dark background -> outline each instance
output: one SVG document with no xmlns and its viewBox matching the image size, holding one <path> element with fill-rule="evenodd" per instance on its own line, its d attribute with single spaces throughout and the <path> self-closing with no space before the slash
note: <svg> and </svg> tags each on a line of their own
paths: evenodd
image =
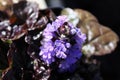
<svg viewBox="0 0 120 80">
<path fill-rule="evenodd" d="M 120 38 L 120 0 L 62 0 L 64 3 L 65 7 L 78 8 L 84 9 L 89 11 L 90 12 L 94 15 L 96 16 L 100 23 L 106 26 L 107 26 L 117 33 L 119 36 Z M 107 55 L 99 57 L 96 58 L 101 61 L 101 68 L 102 76 L 103 76 L 105 80 L 120 80 L 120 43 L 119 41 L 118 46 L 115 51 L 112 52 L 112 54 Z"/>
<path fill-rule="evenodd" d="M 100 23 L 101 24 L 107 26 L 117 33 L 119 36 L 120 38 L 120 0 L 46 0 L 49 5 L 47 6 L 52 7 L 64 7 L 62 6 L 66 7 L 75 8 L 80 8 L 88 11 L 92 13 L 92 14 L 96 16 Z M 111 54 L 103 56 L 97 57 L 96 57 L 99 61 L 100 59 L 101 65 L 101 75 L 103 76 L 104 80 L 120 80 L 120 43 L 119 41 L 118 46 Z M 60 3 L 64 3 L 65 4 L 60 4 Z M 52 1 L 52 3 L 49 2 Z M 113 37 L 111 36 L 110 36 L 108 37 Z"/>
</svg>

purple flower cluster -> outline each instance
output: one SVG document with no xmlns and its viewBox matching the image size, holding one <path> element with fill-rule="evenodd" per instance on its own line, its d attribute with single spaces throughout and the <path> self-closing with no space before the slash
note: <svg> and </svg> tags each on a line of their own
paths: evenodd
<svg viewBox="0 0 120 80">
<path fill-rule="evenodd" d="M 43 36 L 43 38 L 41 42 L 40 42 L 42 46 L 40 48 L 40 52 L 39 54 L 41 58 L 45 63 L 49 65 L 50 63 L 51 65 L 51 63 L 56 61 L 56 59 L 60 59 L 60 61 L 59 68 L 62 69 L 67 69 L 79 59 L 80 59 L 81 55 L 82 55 L 81 50 L 82 45 L 86 38 L 85 34 L 84 34 L 76 27 L 75 27 L 71 24 L 67 22 L 67 17 L 65 16 L 58 16 L 56 20 L 50 24 L 51 23 L 47 24 L 47 25 L 42 34 Z"/>
</svg>

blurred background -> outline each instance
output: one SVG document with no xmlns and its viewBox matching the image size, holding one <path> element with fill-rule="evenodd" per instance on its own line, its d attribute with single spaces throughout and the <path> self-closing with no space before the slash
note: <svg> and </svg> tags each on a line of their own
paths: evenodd
<svg viewBox="0 0 120 80">
<path fill-rule="evenodd" d="M 97 18 L 100 23 L 101 24 L 107 26 L 117 33 L 120 38 L 120 0 L 46 0 L 48 5 L 50 6 L 48 7 L 61 7 L 61 8 L 65 7 L 76 8 L 80 8 L 88 11 L 93 14 Z M 105 55 L 105 56 L 96 57 L 97 59 L 101 61 L 101 68 L 102 76 L 103 76 L 105 80 L 120 80 L 120 43 L 119 41 L 117 48 L 112 53 L 112 54 Z M 109 37 L 111 37 L 110 35 Z"/>
<path fill-rule="evenodd" d="M 48 7 L 53 8 L 62 8 L 69 7 L 75 9 L 73 8 L 78 8 L 86 10 L 93 14 L 98 20 L 100 24 L 104 25 L 112 29 L 119 37 L 120 39 L 120 0 L 46 0 Z M 100 66 L 101 72 L 102 77 L 103 75 L 104 80 L 120 80 L 120 43 L 119 41 L 117 48 L 110 54 L 102 56 L 95 56 L 95 58 L 101 62 L 101 68 Z M 108 36 L 111 37 L 113 36 Z M 3 0 L 0 0 L 1 1 Z"/>
</svg>

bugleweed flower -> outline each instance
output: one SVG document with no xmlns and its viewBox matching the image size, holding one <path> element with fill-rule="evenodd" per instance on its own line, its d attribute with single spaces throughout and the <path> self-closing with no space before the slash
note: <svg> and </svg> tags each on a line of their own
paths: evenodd
<svg viewBox="0 0 120 80">
<path fill-rule="evenodd" d="M 80 59 L 81 55 L 82 55 L 81 50 L 82 45 L 86 38 L 85 34 L 82 33 L 79 28 L 75 27 L 71 24 L 67 22 L 67 17 L 65 16 L 58 16 L 56 20 L 54 22 L 47 24 L 46 28 L 44 29 L 42 34 L 43 36 L 43 38 L 41 42 L 40 42 L 42 46 L 40 48 L 40 52 L 39 54 L 41 58 L 45 63 L 49 65 L 50 63 L 51 65 L 51 63 L 56 61 L 56 59 L 60 61 L 59 68 L 63 70 L 67 69 L 79 59 Z"/>
</svg>

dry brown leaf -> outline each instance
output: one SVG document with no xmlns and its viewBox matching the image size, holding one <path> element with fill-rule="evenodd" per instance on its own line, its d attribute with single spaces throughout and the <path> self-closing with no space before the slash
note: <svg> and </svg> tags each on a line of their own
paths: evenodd
<svg viewBox="0 0 120 80">
<path fill-rule="evenodd" d="M 12 10 L 13 1 L 11 0 L 0 0 L 0 11 L 2 11 L 6 12 L 9 16 L 13 13 Z"/>
<path fill-rule="evenodd" d="M 80 9 L 74 9 L 74 10 L 77 14 L 77 15 L 82 22 L 91 21 L 97 21 L 98 22 L 97 18 L 93 15 L 87 11 Z"/>
<path fill-rule="evenodd" d="M 13 4 L 12 0 L 0 0 L 0 10 L 2 10 L 2 11 L 6 9 L 7 7 L 8 9 L 8 6 Z"/>
<path fill-rule="evenodd" d="M 82 32 L 86 34 L 87 38 L 85 45 L 83 46 L 83 50 L 87 56 L 96 55 L 103 55 L 111 53 L 116 47 L 117 45 L 117 41 L 118 43 L 119 39 L 116 33 L 114 32 L 109 28 L 100 24 L 99 23 L 97 19 L 90 13 L 84 10 L 80 9 L 75 9 L 74 11 L 76 12 L 80 20 L 80 23 L 79 21 L 78 25 L 80 28 Z"/>
<path fill-rule="evenodd" d="M 97 18 L 87 11 L 80 9 L 75 9 L 73 10 L 69 8 L 66 8 L 62 10 L 61 15 L 65 15 L 68 16 L 69 20 L 69 22 L 73 23 L 74 26 L 78 25 L 83 33 L 85 33 L 87 37 L 86 43 L 84 44 L 82 50 L 83 48 L 84 54 L 86 54 L 87 56 L 96 55 L 103 55 L 111 53 L 116 47 L 117 45 L 117 41 L 118 43 L 119 39 L 116 33 L 114 32 L 109 28 L 100 24 L 97 19 Z"/>
</svg>

